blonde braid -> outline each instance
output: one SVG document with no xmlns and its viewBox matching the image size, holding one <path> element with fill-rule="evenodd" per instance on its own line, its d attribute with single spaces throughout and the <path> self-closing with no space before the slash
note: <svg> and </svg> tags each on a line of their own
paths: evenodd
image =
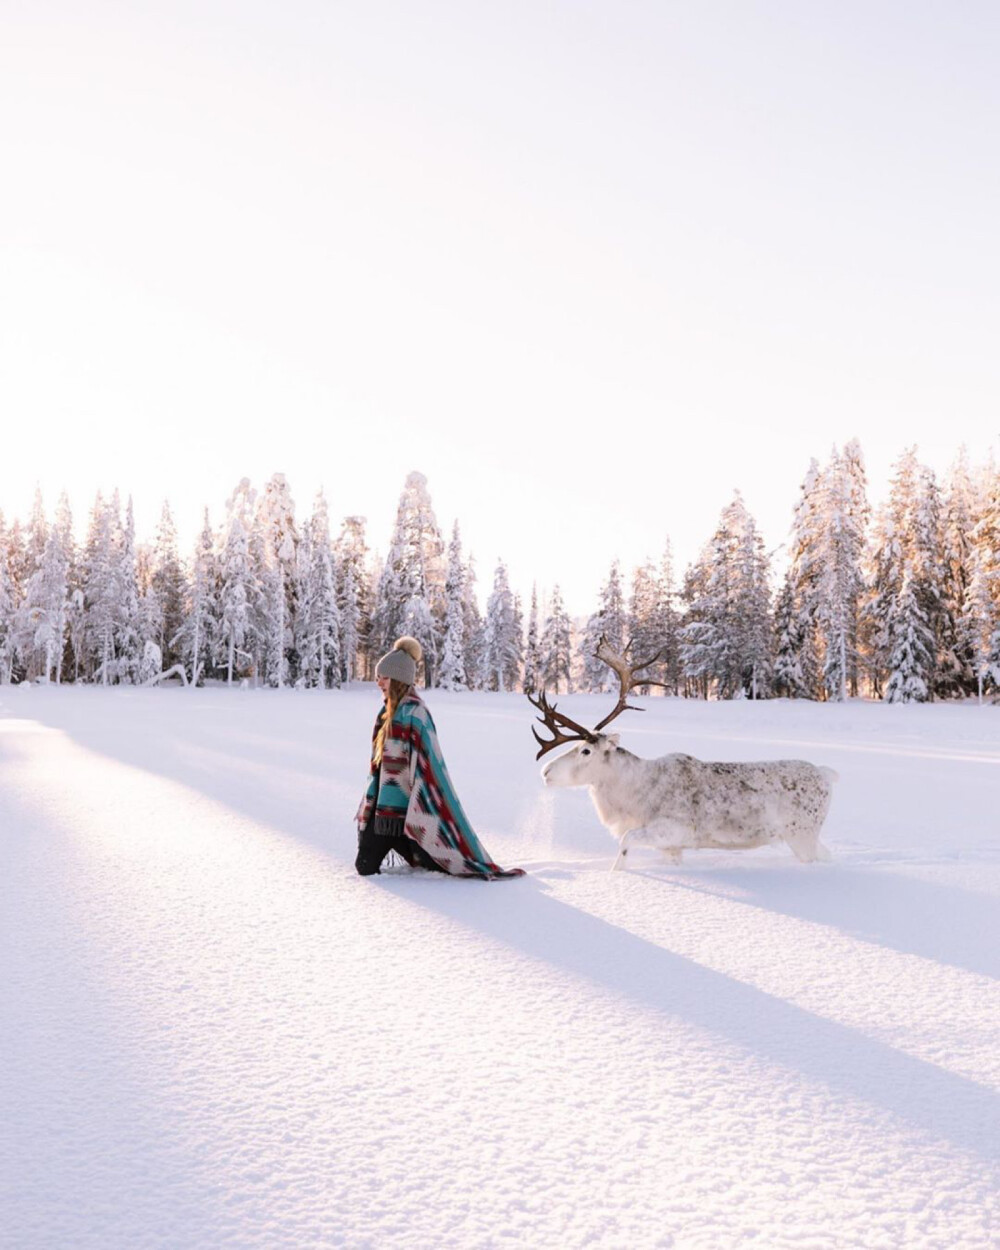
<svg viewBox="0 0 1000 1250">
<path fill-rule="evenodd" d="M 377 767 L 381 765 L 385 740 L 390 726 L 400 701 L 408 694 L 412 687 L 408 684 L 391 678 L 386 699 L 384 716 L 374 742 L 373 762 Z"/>
</svg>

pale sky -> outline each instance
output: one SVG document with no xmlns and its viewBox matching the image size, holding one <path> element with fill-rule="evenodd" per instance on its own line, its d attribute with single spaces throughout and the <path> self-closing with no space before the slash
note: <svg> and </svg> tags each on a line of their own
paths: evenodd
<svg viewBox="0 0 1000 1250">
<path fill-rule="evenodd" d="M 65 487 L 81 525 L 97 488 L 134 494 L 140 535 L 149 537 L 166 496 L 189 543 L 206 503 L 216 522 L 236 481 L 286 473 L 301 515 L 323 485 L 333 515 L 366 514 L 371 542 L 384 549 L 406 472 L 424 471 L 443 530 L 458 516 L 486 591 L 498 555 L 508 561 L 516 588 L 561 581 L 571 612 L 587 613 L 616 554 L 627 569 L 672 538 L 680 566 L 693 557 L 738 487 L 772 548 L 783 542 L 808 460 L 856 435 L 862 442 L 876 499 L 906 444 L 943 472 L 963 441 L 975 460 L 1000 447 L 998 317 L 1000 282 L 1000 7 L 991 2 L 715 2 L 255 2 L 125 3 L 0 0 L 0 509 L 26 517 L 38 482 L 51 509 Z"/>
</svg>

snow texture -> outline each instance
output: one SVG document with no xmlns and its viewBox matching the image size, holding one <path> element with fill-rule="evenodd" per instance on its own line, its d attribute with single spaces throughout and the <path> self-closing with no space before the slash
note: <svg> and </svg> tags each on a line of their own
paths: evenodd
<svg viewBox="0 0 1000 1250">
<path fill-rule="evenodd" d="M 745 852 L 695 851 L 682 869 L 637 846 L 630 873 L 608 872 L 616 848 L 582 791 L 546 791 L 537 775 L 527 702 L 513 695 L 428 694 L 456 786 L 495 859 L 530 868 L 529 878 L 488 884 L 402 871 L 362 880 L 353 873 L 354 827 L 377 697 L 370 686 L 336 692 L 10 688 L 0 691 L 0 913 L 4 1019 L 0 1098 L 0 1245 L 13 1248 L 282 1247 L 811 1247 L 995 1247 L 1000 1110 L 1000 842 L 997 820 L 998 710 L 971 706 L 650 701 L 622 727 L 626 747 L 646 757 L 679 750 L 707 759 L 808 758 L 841 774 L 824 832 L 834 863 L 802 866 L 781 846 Z M 569 715 L 591 723 L 606 697 L 566 697 Z"/>
</svg>

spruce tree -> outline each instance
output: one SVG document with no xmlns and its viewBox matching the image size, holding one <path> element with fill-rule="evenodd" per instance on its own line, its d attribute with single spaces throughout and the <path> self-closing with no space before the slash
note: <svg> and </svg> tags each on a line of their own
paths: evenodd
<svg viewBox="0 0 1000 1250">
<path fill-rule="evenodd" d="M 745 695 L 752 698 L 764 698 L 770 689 L 772 626 L 769 599 L 769 562 L 754 521 L 737 492 L 732 503 L 723 510 L 717 530 L 691 573 L 688 584 L 691 601 L 686 623 L 681 631 L 681 662 L 686 675 L 706 692 L 714 688 L 719 699 Z"/>
<path fill-rule="evenodd" d="M 930 695 L 928 676 L 933 670 L 933 658 L 934 638 L 918 596 L 911 571 L 907 569 L 904 573 L 899 591 L 894 600 L 888 617 L 887 628 L 890 646 L 889 673 L 885 696 L 887 703 L 924 702 Z"/>
<path fill-rule="evenodd" d="M 594 692 L 603 692 L 614 688 L 616 677 L 596 654 L 601 638 L 605 637 L 610 648 L 618 654 L 622 654 L 627 640 L 627 619 L 619 563 L 616 559 L 612 564 L 607 579 L 601 589 L 598 609 L 588 619 L 581 644 L 581 651 L 583 662 L 583 681 L 585 689 Z"/>
<path fill-rule="evenodd" d="M 218 579 L 215 554 L 215 543 L 207 507 L 203 515 L 203 523 L 191 562 L 190 575 L 187 581 L 187 598 L 185 616 L 180 630 L 170 642 L 170 646 L 180 654 L 190 670 L 190 685 L 192 689 L 200 685 L 213 663 L 213 652 L 218 631 Z"/>
<path fill-rule="evenodd" d="M 637 567 L 633 571 L 628 617 L 627 636 L 631 639 L 633 656 L 641 660 L 649 658 L 664 650 L 664 641 L 660 632 L 661 624 L 659 617 L 660 595 L 657 571 L 649 560 Z M 659 662 L 644 673 L 652 680 L 656 674 L 663 669 Z M 642 686 L 639 693 L 649 694 L 650 686 Z"/>
<path fill-rule="evenodd" d="M 557 583 L 553 590 L 548 613 L 543 627 L 540 648 L 541 687 L 556 694 L 571 691 L 571 622 L 563 602 L 560 588 Z"/>
<path fill-rule="evenodd" d="M 797 639 L 801 697 L 819 698 L 822 692 L 822 664 L 819 619 L 821 599 L 820 582 L 824 567 L 822 554 L 825 482 L 817 461 L 813 458 L 800 487 L 800 495 L 794 511 L 791 536 L 791 560 L 789 572 L 790 602 L 787 606 L 789 636 Z"/>
<path fill-rule="evenodd" d="M 256 591 L 250 557 L 250 534 L 253 524 L 256 495 L 247 477 L 240 480 L 227 502 L 225 519 L 218 543 L 217 571 L 218 581 L 218 615 L 215 639 L 220 648 L 217 659 L 225 669 L 227 684 L 232 685 L 234 678 L 250 658 L 247 648 L 252 628 L 251 614 Z"/>
<path fill-rule="evenodd" d="M 15 609 L 14 584 L 10 569 L 10 557 L 6 525 L 2 511 L 0 511 L 0 685 L 9 685 L 12 678 L 14 659 L 14 621 Z"/>
<path fill-rule="evenodd" d="M 409 625 L 422 630 L 417 636 L 422 645 L 426 685 L 435 685 L 445 616 L 445 582 L 444 549 L 424 475 L 412 471 L 407 478 L 398 504 L 395 525 L 386 561 L 379 581 L 373 613 L 372 631 L 381 652 L 388 650 Z"/>
<path fill-rule="evenodd" d="M 652 675 L 663 682 L 667 691 L 676 695 L 680 691 L 679 634 L 679 619 L 671 543 L 668 537 L 665 543 L 659 566 L 656 587 L 657 598 L 651 631 L 652 639 L 662 656 L 657 664 L 650 670 Z"/>
<path fill-rule="evenodd" d="M 344 519 L 335 547 L 337 599 L 340 626 L 341 679 L 346 682 L 370 678 L 373 659 L 371 639 L 371 599 L 367 566 L 368 554 L 365 533 L 366 519 L 361 516 L 349 516 Z"/>
<path fill-rule="evenodd" d="M 523 646 L 518 619 L 518 607 L 509 585 L 507 569 L 501 560 L 495 571 L 493 590 L 488 600 L 485 627 L 484 665 L 486 689 L 505 691 L 516 689 L 519 680 Z"/>
<path fill-rule="evenodd" d="M 792 574 L 790 569 L 778 597 L 775 610 L 775 658 L 772 676 L 772 688 L 777 697 L 794 698 L 809 697 L 801 666 L 802 639 L 799 630 L 801 618 L 796 611 L 794 585 Z"/>
<path fill-rule="evenodd" d="M 86 616 L 86 632 L 85 639 L 87 676 L 103 685 L 111 684 L 115 667 L 115 635 L 120 599 L 117 581 L 119 566 L 115 540 L 115 527 L 112 506 L 104 501 L 99 491 L 90 515 L 84 555 L 84 609 Z"/>
<path fill-rule="evenodd" d="M 487 687 L 485 626 L 476 593 L 477 576 L 474 557 L 471 553 L 465 565 L 463 581 L 463 650 L 465 661 L 466 685 L 471 690 L 483 689 Z"/>
<path fill-rule="evenodd" d="M 340 651 L 341 625 L 334 574 L 328 510 L 324 494 L 321 490 L 317 495 L 312 515 L 304 530 L 299 550 L 300 570 L 299 626 L 297 647 L 303 684 L 309 687 L 340 686 L 342 678 L 342 661 Z"/>
<path fill-rule="evenodd" d="M 161 615 L 160 633 L 156 640 L 161 648 L 163 668 L 168 669 L 178 662 L 179 656 L 170 645 L 170 640 L 176 636 L 183 622 L 186 587 L 183 567 L 179 555 L 176 528 L 169 503 L 164 500 L 154 542 L 151 564 L 150 585 L 157 598 Z"/>
<path fill-rule="evenodd" d="M 533 584 L 529 614 L 524 666 L 523 689 L 526 694 L 532 694 L 541 686 L 541 657 L 538 633 L 538 606 L 537 585 Z"/>
<path fill-rule="evenodd" d="M 937 652 L 940 633 L 941 582 L 938 501 L 933 476 L 918 463 L 913 446 L 898 458 L 887 502 L 880 511 L 873 528 L 868 613 L 870 620 L 868 639 L 874 692 L 896 701 L 933 698 L 937 667 Z"/>
<path fill-rule="evenodd" d="M 282 473 L 274 473 L 266 485 L 263 493 L 257 500 L 253 525 L 256 541 L 251 543 L 251 561 L 256 583 L 256 624 L 262 644 L 258 653 L 263 662 L 265 683 L 280 689 L 297 678 L 298 658 L 293 648 L 297 609 L 297 534 L 294 505 L 286 478 Z"/>
<path fill-rule="evenodd" d="M 115 579 L 117 584 L 118 600 L 115 615 L 115 676 L 118 681 L 136 685 L 140 680 L 146 639 L 141 635 L 141 617 L 136 565 L 135 531 L 133 501 L 129 495 L 124 523 L 118 522 L 114 536 L 114 557 L 117 567 Z M 120 513 L 117 490 L 112 503 L 113 519 L 118 519 Z"/>
<path fill-rule="evenodd" d="M 824 655 L 823 678 L 827 698 L 841 701 L 858 692 L 859 646 L 859 615 L 864 586 L 863 562 L 868 514 L 865 473 L 859 444 L 853 439 L 840 453 L 835 449 L 822 480 L 822 515 L 816 551 L 819 558 L 819 571 L 815 580 L 817 598 L 813 614 L 821 632 Z"/>
<path fill-rule="evenodd" d="M 463 562 L 459 528 L 457 520 L 454 524 L 448 551 L 448 561 L 445 586 L 445 627 L 439 678 L 439 685 L 445 690 L 463 690 L 467 688 L 465 645 L 465 569 Z"/>
</svg>

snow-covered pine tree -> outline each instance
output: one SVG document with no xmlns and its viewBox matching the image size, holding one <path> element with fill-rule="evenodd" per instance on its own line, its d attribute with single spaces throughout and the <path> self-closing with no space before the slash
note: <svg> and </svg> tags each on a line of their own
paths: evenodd
<svg viewBox="0 0 1000 1250">
<path fill-rule="evenodd" d="M 19 518 L 14 518 L 7 532 L 6 551 L 8 576 L 10 580 L 10 593 L 12 602 L 9 647 L 10 681 L 19 681 L 24 678 L 25 672 L 18 646 L 19 613 L 26 584 L 26 554 L 23 530 Z"/>
<path fill-rule="evenodd" d="M 571 673 L 571 643 L 572 631 L 571 622 L 563 602 L 560 586 L 556 584 L 553 590 L 548 612 L 543 628 L 540 646 L 541 687 L 556 694 L 570 691 Z"/>
<path fill-rule="evenodd" d="M 226 514 L 217 543 L 216 574 L 218 578 L 217 604 L 218 617 L 215 638 L 218 648 L 217 661 L 225 668 L 227 684 L 232 685 L 234 679 L 253 662 L 248 646 L 252 627 L 251 615 L 256 591 L 250 557 L 250 533 L 253 526 L 256 493 L 247 477 L 240 480 L 226 504 Z"/>
<path fill-rule="evenodd" d="M 915 591 L 932 636 L 932 668 L 929 680 L 931 699 L 939 694 L 942 669 L 942 657 L 946 648 L 953 647 L 956 634 L 956 622 L 949 617 L 943 589 L 945 578 L 942 516 L 943 508 L 941 493 L 933 470 L 922 464 L 919 469 L 917 501 L 913 522 L 913 559 L 911 567 Z M 952 688 L 952 681 L 946 674 L 944 678 L 945 689 Z M 945 666 L 950 667 L 946 659 Z"/>
<path fill-rule="evenodd" d="M 822 692 L 821 669 L 821 643 L 818 626 L 820 595 L 819 583 L 823 568 L 822 552 L 825 482 L 817 461 L 812 459 L 800 487 L 800 494 L 794 511 L 791 532 L 791 557 L 788 579 L 791 590 L 791 603 L 786 607 L 788 623 L 787 637 L 798 639 L 798 669 L 801 676 L 800 694 L 795 697 L 819 698 Z"/>
<path fill-rule="evenodd" d="M 599 693 L 604 691 L 608 681 L 608 667 L 598 658 L 597 653 L 604 631 L 603 615 L 599 609 L 588 617 L 579 641 L 580 678 L 582 690 L 591 693 Z"/>
<path fill-rule="evenodd" d="M 164 500 L 153 544 L 150 569 L 150 586 L 156 596 L 160 611 L 161 622 L 159 635 L 155 639 L 161 649 L 163 668 L 167 671 L 181 659 L 169 643 L 177 635 L 183 623 L 186 588 L 184 571 L 179 554 L 176 528 L 169 503 Z"/>
<path fill-rule="evenodd" d="M 31 657 L 28 662 L 29 676 L 41 676 L 47 682 L 61 679 L 63 651 L 65 645 L 69 586 L 68 581 L 71 553 L 66 544 L 71 541 L 71 528 L 66 514 L 62 514 L 59 522 L 49 528 L 41 562 L 29 581 L 23 610 L 31 628 L 30 639 L 26 641 L 23 653 Z M 69 511 L 64 495 L 60 506 Z"/>
<path fill-rule="evenodd" d="M 644 564 L 635 567 L 633 571 L 626 632 L 632 644 L 632 656 L 637 660 L 650 658 L 661 650 L 657 616 L 659 593 L 657 571 L 651 561 L 647 560 Z M 644 674 L 654 680 L 654 667 L 650 667 Z M 650 687 L 640 687 L 640 693 L 649 695 Z"/>
<path fill-rule="evenodd" d="M 254 527 L 259 542 L 250 546 L 259 563 L 253 568 L 258 588 L 257 605 L 258 629 L 263 646 L 264 680 L 271 687 L 282 688 L 297 677 L 298 658 L 293 647 L 297 606 L 296 548 L 298 541 L 293 500 L 284 474 L 274 473 L 256 503 Z"/>
<path fill-rule="evenodd" d="M 1000 472 L 991 462 L 983 468 L 981 494 L 982 502 L 980 516 L 973 531 L 979 575 L 985 584 L 984 601 L 987 593 L 991 604 L 983 612 L 989 637 L 987 661 L 989 677 L 995 688 L 1000 689 Z"/>
<path fill-rule="evenodd" d="M 41 565 L 48 539 L 48 525 L 45 513 L 43 497 L 40 487 L 36 486 L 31 514 L 27 529 L 25 548 L 26 566 L 24 570 L 25 585 Z"/>
<path fill-rule="evenodd" d="M 657 594 L 652 634 L 661 653 L 661 659 L 650 671 L 653 676 L 663 682 L 667 693 L 679 694 L 681 681 L 679 658 L 679 618 L 671 542 L 667 537 L 659 565 L 656 588 Z"/>
<path fill-rule="evenodd" d="M 600 692 L 614 689 L 617 679 L 605 663 L 596 657 L 596 651 L 602 637 L 606 638 L 610 649 L 621 655 L 627 641 L 627 616 L 621 579 L 620 563 L 617 559 L 612 562 L 607 579 L 601 588 L 598 610 L 588 618 L 581 645 L 584 687 L 589 691 Z"/>
<path fill-rule="evenodd" d="M 139 599 L 139 634 L 144 641 L 138 676 L 139 683 L 144 683 L 164 672 L 162 639 L 164 632 L 162 604 L 153 583 L 154 548 L 148 543 L 138 543 L 136 547 L 136 576 Z"/>
<path fill-rule="evenodd" d="M 858 692 L 859 640 L 859 611 L 864 588 L 863 560 L 869 511 L 863 458 L 858 440 L 852 440 L 840 452 L 835 448 L 821 484 L 822 515 L 819 540 L 814 547 L 819 559 L 819 569 L 814 581 L 818 597 L 811 613 L 821 632 L 824 655 L 823 677 L 827 698 L 841 701 Z"/>
<path fill-rule="evenodd" d="M 690 604 L 680 635 L 680 661 L 684 674 L 701 689 L 706 698 L 713 688 L 719 698 L 732 698 L 741 687 L 741 666 L 736 655 L 736 627 L 733 616 L 736 535 L 729 527 L 725 512 L 719 527 L 686 578 L 686 589 Z"/>
<path fill-rule="evenodd" d="M 801 617 L 796 612 L 792 571 L 788 570 L 775 606 L 775 658 L 772 676 L 772 689 L 777 697 L 794 698 L 806 698 L 808 694 L 801 666 L 802 639 L 798 631 Z"/>
<path fill-rule="evenodd" d="M 9 685 L 12 679 L 14 656 L 15 609 L 14 584 L 10 569 L 10 560 L 7 529 L 2 511 L 0 511 L 0 685 Z"/>
<path fill-rule="evenodd" d="M 324 494 L 321 489 L 317 494 L 312 514 L 303 532 L 299 550 L 300 566 L 300 588 L 298 649 L 302 682 L 309 687 L 340 686 L 342 666 L 340 651 L 341 626 L 334 575 L 328 509 Z"/>
<path fill-rule="evenodd" d="M 483 689 L 486 683 L 485 652 L 485 627 L 476 592 L 477 577 L 474 557 L 471 552 L 464 569 L 463 588 L 463 649 L 465 664 L 466 684 L 469 690 Z"/>
<path fill-rule="evenodd" d="M 67 494 L 63 490 L 58 501 L 53 527 L 56 536 L 57 558 L 61 574 L 56 579 L 57 592 L 52 603 L 54 632 L 59 641 L 56 657 L 55 678 L 57 685 L 62 683 L 68 652 L 70 615 L 77 576 L 78 555 L 73 533 L 72 514 Z"/>
<path fill-rule="evenodd" d="M 942 602 L 944 611 L 944 629 L 939 652 L 937 692 L 941 697 L 959 697 L 978 692 L 977 668 L 978 664 L 977 632 L 966 607 L 978 597 L 970 594 L 975 564 L 975 542 L 973 536 L 983 504 L 978 495 L 969 466 L 967 450 L 963 445 L 949 473 L 943 500 L 941 535 Z"/>
<path fill-rule="evenodd" d="M 170 647 L 180 654 L 190 671 L 190 685 L 192 689 L 198 687 L 211 667 L 218 629 L 218 578 L 215 553 L 215 543 L 207 507 L 203 516 L 203 523 L 191 562 L 190 575 L 187 579 L 187 596 L 185 616 L 180 630 L 170 642 Z"/>
<path fill-rule="evenodd" d="M 992 578 L 987 550 L 984 544 L 972 546 L 970 551 L 971 569 L 962 608 L 961 629 L 964 646 L 968 648 L 975 689 L 980 705 L 990 684 L 1000 687 L 1000 663 L 995 669 L 993 664 L 994 636 L 993 622 L 996 618 L 1000 631 L 1000 615 L 995 615 L 991 586 Z"/>
<path fill-rule="evenodd" d="M 518 608 L 510 586 L 506 567 L 501 560 L 495 571 L 493 591 L 488 599 L 485 626 L 485 652 L 484 661 L 486 689 L 505 691 L 516 689 L 519 681 L 523 646 L 518 618 Z"/>
<path fill-rule="evenodd" d="M 372 661 L 371 631 L 371 597 L 368 570 L 368 550 L 365 534 L 366 519 L 362 516 L 349 516 L 344 519 L 335 547 L 337 599 L 341 633 L 339 638 L 342 680 L 346 682 L 370 678 Z"/>
<path fill-rule="evenodd" d="M 683 606 L 678 625 L 678 667 L 681 691 L 685 697 L 697 697 L 708 699 L 710 691 L 709 667 L 704 661 L 704 653 L 694 653 L 689 648 L 694 643 L 707 641 L 707 637 L 699 633 L 693 639 L 684 633 L 691 625 L 701 625 L 704 618 L 704 607 L 708 602 L 708 587 L 711 559 L 710 544 L 705 544 L 696 559 L 685 569 L 679 597 Z"/>
<path fill-rule="evenodd" d="M 743 694 L 754 700 L 768 697 L 773 666 L 773 622 L 771 616 L 769 558 L 753 517 L 745 510 L 739 538 L 734 618 L 737 624 L 738 651 L 741 663 L 741 688 Z"/>
<path fill-rule="evenodd" d="M 118 522 L 114 536 L 114 556 L 117 566 L 116 579 L 118 590 L 118 604 L 115 616 L 115 677 L 120 682 L 137 684 L 140 680 L 146 639 L 141 636 L 140 608 L 136 566 L 134 511 L 132 496 L 128 497 L 124 525 L 120 521 L 120 508 L 116 489 L 112 503 L 113 522 Z"/>
<path fill-rule="evenodd" d="M 99 491 L 90 514 L 83 560 L 83 577 L 85 624 L 86 676 L 105 685 L 110 684 L 115 672 L 115 633 L 120 602 L 117 579 L 119 568 L 115 539 L 115 527 L 111 504 L 106 503 Z"/>
<path fill-rule="evenodd" d="M 406 479 L 398 504 L 394 530 L 378 587 L 373 617 L 373 632 L 381 653 L 389 649 L 396 637 L 407 632 L 407 626 L 417 624 L 424 634 L 414 634 L 422 644 L 425 685 L 437 685 L 437 673 L 445 615 L 445 578 L 444 547 L 427 487 L 427 478 L 420 472 L 411 472 Z"/>
<path fill-rule="evenodd" d="M 868 644 L 874 692 L 896 701 L 932 698 L 936 671 L 937 636 L 934 629 L 940 620 L 941 585 L 936 488 L 932 475 L 917 462 L 915 447 L 910 447 L 897 460 L 888 500 L 875 520 L 870 560 Z M 893 681 L 896 664 L 905 666 Z"/>
<path fill-rule="evenodd" d="M 15 621 L 15 650 L 20 660 L 24 677 L 32 681 L 41 674 L 43 665 L 35 635 L 46 629 L 43 607 L 35 601 L 40 592 L 39 574 L 47 542 L 48 530 L 41 490 L 36 486 L 31 514 L 26 533 L 20 569 L 16 579 L 19 586 L 18 603 Z"/>
<path fill-rule="evenodd" d="M 512 689 L 516 688 L 518 682 L 523 692 L 524 634 L 524 618 L 523 607 L 520 594 L 515 592 L 513 596 L 513 637 L 516 643 L 516 663 L 513 667 L 514 676 Z"/>
<path fill-rule="evenodd" d="M 538 631 L 538 606 L 537 585 L 533 584 L 529 614 L 524 666 L 523 689 L 526 694 L 532 694 L 541 686 L 541 658 Z"/>
<path fill-rule="evenodd" d="M 886 702 L 922 702 L 928 699 L 930 692 L 928 677 L 933 671 L 933 658 L 934 639 L 918 597 L 910 568 L 905 568 L 901 585 L 889 615 L 887 623 L 890 645 L 889 674 L 885 696 Z"/>
<path fill-rule="evenodd" d="M 770 688 L 772 627 L 769 600 L 769 562 L 755 524 L 738 491 L 732 502 L 722 511 L 718 528 L 689 578 L 689 593 L 695 595 L 681 634 L 681 662 L 687 676 L 708 689 L 714 688 L 719 699 L 745 695 L 752 698 L 765 697 Z"/>
<path fill-rule="evenodd" d="M 81 670 L 86 663 L 87 616 L 85 602 L 85 558 L 74 539 L 71 513 L 68 500 L 64 493 L 57 509 L 56 524 L 64 533 L 64 549 L 69 553 L 69 568 L 67 581 L 66 626 L 67 649 L 65 653 L 67 666 L 71 656 L 74 683 L 80 680 Z"/>
<path fill-rule="evenodd" d="M 463 690 L 467 688 L 465 646 L 465 567 L 463 562 L 459 524 L 455 521 L 448 550 L 448 561 L 445 586 L 446 607 L 444 636 L 439 674 L 439 687 L 448 690 Z"/>
</svg>

